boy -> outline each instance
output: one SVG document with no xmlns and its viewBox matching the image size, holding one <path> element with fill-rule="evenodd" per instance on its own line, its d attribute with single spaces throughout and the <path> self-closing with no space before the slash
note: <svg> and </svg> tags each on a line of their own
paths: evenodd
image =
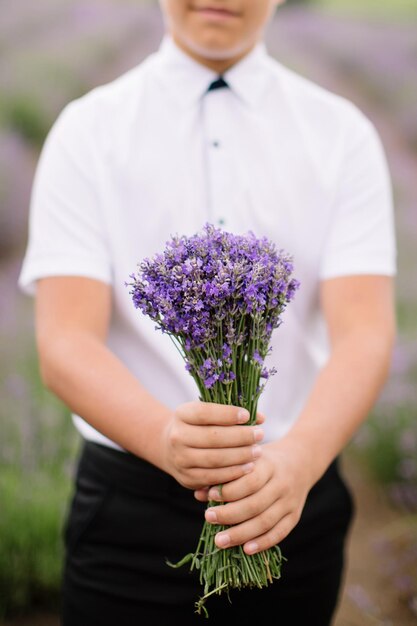
<svg viewBox="0 0 417 626">
<path fill-rule="evenodd" d="M 166 31 L 159 50 L 124 75 L 66 105 L 45 142 L 34 181 L 29 242 L 19 282 L 23 290 L 36 295 L 36 332 L 41 371 L 45 384 L 69 406 L 84 443 L 77 470 L 76 488 L 65 527 L 66 558 L 63 585 L 63 626 L 199 623 L 192 606 L 199 593 L 197 578 L 184 568 L 172 569 L 165 564 L 195 550 L 203 519 L 231 527 L 215 536 L 219 548 L 242 544 L 249 555 L 278 543 L 286 559 L 281 579 L 265 589 L 235 592 L 230 605 L 225 596 L 210 598 L 209 615 L 215 624 L 263 622 L 272 614 L 282 625 L 328 626 L 334 616 L 341 588 L 345 543 L 355 507 L 338 467 L 338 456 L 367 415 L 387 377 L 395 331 L 392 278 L 395 273 L 395 247 L 390 182 L 384 154 L 374 127 L 354 105 L 295 74 L 268 56 L 261 36 L 280 0 L 160 0 Z M 172 233 L 194 234 L 207 220 L 232 232 L 253 232 L 270 238 L 293 255 L 300 288 L 271 344 L 278 373 L 266 386 L 260 401 L 259 425 L 249 428 L 239 408 L 199 402 L 195 385 L 170 341 L 134 309 L 124 282 L 140 260 L 161 250 Z M 220 483 L 225 504 L 205 512 L 207 497 L 218 500 Z"/>
</svg>

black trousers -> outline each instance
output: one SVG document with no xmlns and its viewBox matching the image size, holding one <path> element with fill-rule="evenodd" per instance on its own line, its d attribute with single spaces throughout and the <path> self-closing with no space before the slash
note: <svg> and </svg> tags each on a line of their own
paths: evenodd
<svg viewBox="0 0 417 626">
<path fill-rule="evenodd" d="M 97 444 L 85 442 L 77 466 L 75 490 L 62 531 L 66 552 L 62 585 L 62 626 L 184 626 L 208 623 L 223 625 L 265 623 L 283 626 L 329 626 L 335 613 L 343 584 L 344 562 L 346 539 L 355 511 L 355 505 L 350 491 L 339 471 L 339 459 L 335 460 L 309 493 L 300 522 L 279 546 L 287 560 L 282 567 L 282 577 L 264 589 L 250 589 L 231 592 L 229 601 L 226 595 L 212 596 L 207 602 L 209 621 L 194 612 L 194 603 L 202 593 L 196 573 L 190 573 L 187 565 L 177 570 L 167 566 L 166 559 L 175 562 L 196 548 L 204 517 L 205 504 L 195 500 L 192 492 L 180 486 L 173 478 L 135 456 Z"/>
</svg>

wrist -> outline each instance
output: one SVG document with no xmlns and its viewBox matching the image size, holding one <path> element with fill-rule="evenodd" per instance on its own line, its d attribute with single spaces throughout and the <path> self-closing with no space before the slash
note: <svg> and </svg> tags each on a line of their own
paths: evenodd
<svg viewBox="0 0 417 626">
<path fill-rule="evenodd" d="M 312 486 L 318 481 L 327 469 L 326 459 L 321 450 L 318 450 L 314 444 L 314 440 L 298 432 L 289 431 L 280 441 L 280 445 L 284 447 L 295 458 L 306 474 L 308 482 Z"/>
</svg>

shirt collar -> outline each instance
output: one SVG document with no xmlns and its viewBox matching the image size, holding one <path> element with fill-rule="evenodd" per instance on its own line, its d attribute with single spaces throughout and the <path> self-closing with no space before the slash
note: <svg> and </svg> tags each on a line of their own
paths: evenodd
<svg viewBox="0 0 417 626">
<path fill-rule="evenodd" d="M 180 104 L 185 107 L 194 105 L 203 97 L 210 83 L 218 77 L 218 73 L 203 65 L 191 57 L 177 45 L 169 33 L 165 33 L 163 37 L 158 50 L 155 54 L 155 59 L 161 71 L 160 76 Z M 267 76 L 265 70 L 265 61 L 268 57 L 266 46 L 263 41 L 259 41 L 248 54 L 222 74 L 232 90 L 248 107 L 255 107 L 259 101 L 267 84 Z"/>
</svg>

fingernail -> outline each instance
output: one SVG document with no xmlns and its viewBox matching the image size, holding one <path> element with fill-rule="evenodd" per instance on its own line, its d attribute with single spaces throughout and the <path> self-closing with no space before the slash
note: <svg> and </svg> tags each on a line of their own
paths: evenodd
<svg viewBox="0 0 417 626">
<path fill-rule="evenodd" d="M 264 436 L 264 432 L 262 428 L 255 428 L 254 431 L 254 440 L 257 441 L 257 442 L 262 440 Z"/>
<path fill-rule="evenodd" d="M 249 554 L 252 554 L 258 551 L 259 547 L 259 545 L 255 542 L 251 542 L 245 545 L 245 552 Z"/>
<path fill-rule="evenodd" d="M 243 469 L 244 474 L 250 473 L 254 468 L 254 463 L 250 462 L 251 463 L 244 464 L 242 467 L 242 471 Z"/>
<path fill-rule="evenodd" d="M 214 499 L 221 499 L 220 489 L 219 491 L 219 489 L 215 487 L 216 488 L 211 488 L 208 493 L 209 498 Z"/>
<path fill-rule="evenodd" d="M 220 534 L 216 535 L 215 540 L 217 546 L 222 548 L 227 547 L 230 543 L 230 536 L 227 534 Z"/>
<path fill-rule="evenodd" d="M 261 447 L 257 445 L 256 445 L 252 447 L 252 454 L 254 459 L 256 459 L 260 457 L 262 452 Z"/>
<path fill-rule="evenodd" d="M 205 517 L 208 522 L 217 522 L 217 516 L 215 511 L 211 509 L 208 509 L 205 514 Z"/>
<path fill-rule="evenodd" d="M 245 423 L 249 420 L 250 414 L 247 410 L 243 409 L 240 409 L 237 414 L 238 423 Z"/>
</svg>

